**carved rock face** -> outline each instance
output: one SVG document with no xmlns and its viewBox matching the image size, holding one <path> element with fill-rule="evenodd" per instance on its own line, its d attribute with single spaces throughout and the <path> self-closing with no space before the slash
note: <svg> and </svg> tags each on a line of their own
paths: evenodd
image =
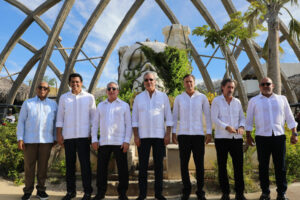
<svg viewBox="0 0 300 200">
<path fill-rule="evenodd" d="M 118 70 L 118 80 L 120 87 L 129 80 L 134 78 L 133 87 L 132 89 L 136 91 L 142 91 L 144 87 L 143 84 L 143 76 L 146 72 L 151 71 L 156 72 L 156 68 L 149 62 L 143 53 L 140 48 L 143 45 L 147 46 L 151 48 L 156 52 L 163 52 L 167 45 L 165 43 L 157 42 L 139 42 L 129 47 L 127 46 L 119 48 L 119 60 L 120 64 Z M 159 90 L 164 91 L 164 85 L 161 79 L 160 80 L 156 74 L 157 79 L 156 80 L 156 86 Z"/>
</svg>

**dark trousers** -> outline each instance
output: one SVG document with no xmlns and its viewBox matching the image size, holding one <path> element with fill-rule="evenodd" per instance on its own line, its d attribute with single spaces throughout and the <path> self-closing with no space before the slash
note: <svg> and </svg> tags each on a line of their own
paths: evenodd
<svg viewBox="0 0 300 200">
<path fill-rule="evenodd" d="M 24 190 L 23 188 L 24 193 L 29 193 L 31 194 L 34 188 L 35 173 L 36 165 L 37 163 L 37 183 L 38 181 L 36 188 L 38 191 L 44 191 L 46 190 L 45 183 L 47 176 L 48 162 L 50 155 L 51 149 L 53 144 L 51 143 L 39 143 L 35 144 L 25 144 L 24 155 L 24 161 L 25 181 L 25 185 Z"/>
<path fill-rule="evenodd" d="M 244 192 L 244 188 L 243 169 L 243 139 L 215 139 L 215 145 L 217 154 L 218 170 L 218 176 L 221 189 L 223 194 L 229 194 L 230 190 L 227 171 L 227 165 L 228 153 L 229 153 L 232 159 L 233 166 L 234 170 L 235 190 L 237 195 L 245 193 Z"/>
<path fill-rule="evenodd" d="M 153 152 L 154 165 L 155 177 L 155 197 L 158 197 L 162 195 L 163 175 L 163 159 L 165 155 L 165 151 L 164 140 L 159 138 L 144 138 L 146 139 L 141 139 L 141 144 L 139 148 L 138 146 L 139 168 L 139 196 L 143 198 L 146 198 L 147 194 L 147 174 L 150 150 L 152 146 Z"/>
<path fill-rule="evenodd" d="M 127 158 L 127 153 L 123 153 L 123 150 L 120 145 L 105 145 L 99 147 L 98 152 L 97 173 L 97 182 L 98 194 L 102 195 L 104 196 L 106 192 L 107 188 L 107 179 L 108 165 L 111 157 L 111 153 L 113 153 L 116 159 L 117 166 L 118 170 L 118 180 L 119 178 L 118 190 L 119 196 L 121 196 L 126 195 L 126 191 L 127 193 L 129 179 Z"/>
<path fill-rule="evenodd" d="M 67 188 L 67 192 L 76 192 L 76 178 L 75 174 L 76 168 L 76 152 L 77 152 L 79 159 L 80 163 L 81 173 L 82 182 L 84 190 L 84 193 L 91 194 L 93 190 L 91 184 L 91 174 L 90 153 L 90 142 L 89 138 L 77 138 L 75 139 L 68 139 L 64 140 L 65 151 L 66 165 L 66 176 Z"/>
<path fill-rule="evenodd" d="M 259 173 L 260 185 L 263 193 L 268 194 L 270 193 L 269 186 L 269 168 L 270 156 L 272 155 L 275 170 L 275 174 L 277 189 L 277 193 L 280 195 L 285 194 L 287 189 L 286 170 L 285 162 L 286 144 L 286 135 L 280 136 L 271 136 L 267 137 L 261 136 L 255 136 L 259 166 Z"/>
<path fill-rule="evenodd" d="M 183 195 L 189 196 L 191 192 L 191 185 L 188 166 L 191 154 L 191 152 L 193 152 L 194 164 L 195 162 L 196 170 L 197 189 L 196 193 L 198 197 L 201 197 L 205 195 L 205 192 L 203 191 L 204 181 L 204 160 L 205 146 L 204 142 L 205 138 L 203 135 L 179 135 L 178 137 L 179 151 L 180 158 L 181 174 L 183 185 L 183 189 L 182 191 Z"/>
</svg>

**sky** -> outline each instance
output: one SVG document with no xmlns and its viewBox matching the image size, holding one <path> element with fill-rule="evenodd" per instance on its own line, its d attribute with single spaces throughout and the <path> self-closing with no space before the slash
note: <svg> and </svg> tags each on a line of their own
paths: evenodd
<svg viewBox="0 0 300 200">
<path fill-rule="evenodd" d="M 144 41 L 148 38 L 152 41 L 156 40 L 160 42 L 164 42 L 164 36 L 161 30 L 166 26 L 170 26 L 171 23 L 154 0 L 145 0 L 127 27 L 110 57 L 101 76 L 97 86 L 102 87 L 111 81 L 117 81 L 119 64 L 118 49 L 123 46 L 130 46 L 137 42 Z M 95 57 L 102 56 L 108 43 L 113 36 L 115 31 L 135 0 L 111 0 L 93 28 L 83 46 L 82 49 L 89 57 Z M 75 45 L 77 38 L 85 24 L 96 7 L 100 0 L 76 0 L 63 26 L 60 36 L 62 39 L 61 44 L 65 47 L 71 48 Z M 11 36 L 26 17 L 25 13 L 3 0 L 0 0 L 0 51 L 2 51 Z M 202 16 L 194 6 L 190 0 L 165 0 L 182 25 L 189 26 L 191 30 L 206 24 Z M 17 44 L 6 61 L 5 65 L 11 74 L 20 71 L 33 54 L 19 44 Z M 47 35 L 34 21 L 21 38 L 32 44 L 37 50 L 45 45 L 47 41 Z M 221 28 L 230 19 L 220 0 L 202 0 L 202 1 L 217 23 Z M 93 76 L 95 69 L 88 61 L 76 62 L 75 70 L 83 76 L 85 86 L 87 89 Z M 208 72 L 213 80 L 222 79 L 225 72 L 225 61 L 213 59 L 207 67 Z M 55 22 L 57 16 L 62 6 L 64 1 L 62 1 L 40 16 L 43 21 L 51 28 Z M 200 55 L 210 55 L 215 51 L 210 47 L 205 48 L 204 38 L 190 34 L 190 38 Z M 281 45 L 285 52 L 280 58 L 280 62 L 287 63 L 299 62 L 287 42 L 283 42 Z M 57 50 L 54 50 L 50 59 L 58 68 L 63 73 L 65 65 L 62 57 Z M 46 0 L 20 0 L 18 1 L 27 6 L 31 10 L 33 10 Z M 236 9 L 245 12 L 249 5 L 246 0 L 232 0 Z M 237 61 L 240 71 L 244 68 L 249 61 L 244 51 L 239 57 Z M 296 19 L 300 22 L 300 7 L 287 5 L 286 6 Z M 203 80 L 196 64 L 192 62 L 193 73 L 196 77 L 196 82 L 199 83 Z M 267 37 L 267 32 L 260 32 L 258 37 L 254 39 L 258 44 L 263 45 Z M 290 18 L 286 11 L 282 10 L 280 17 L 287 26 Z M 38 65 L 38 62 L 28 75 L 24 82 L 27 84 L 34 76 L 35 71 Z M 51 78 L 56 78 L 55 74 L 48 68 L 45 74 Z M 7 76 L 4 67 L 0 73 L 0 77 Z M 100 60 L 96 59 L 92 61 L 97 66 Z M 219 49 L 216 56 L 223 57 Z M 202 58 L 205 64 L 208 62 L 208 58 Z M 84 58 L 82 54 L 79 54 L 78 59 Z M 66 50 L 69 56 L 72 50 Z M 16 79 L 17 75 L 12 78 Z"/>
</svg>

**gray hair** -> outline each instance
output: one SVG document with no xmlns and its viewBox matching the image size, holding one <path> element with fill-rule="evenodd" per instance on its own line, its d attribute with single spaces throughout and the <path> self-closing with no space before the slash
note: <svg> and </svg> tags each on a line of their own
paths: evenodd
<svg viewBox="0 0 300 200">
<path fill-rule="evenodd" d="M 147 71 L 143 76 L 143 78 L 144 80 L 146 76 L 151 74 L 152 75 L 153 75 L 155 81 L 156 79 L 156 74 L 155 73 L 151 71 Z"/>
<path fill-rule="evenodd" d="M 115 82 L 112 81 L 110 82 L 106 85 L 106 89 L 107 87 L 108 89 L 109 85 L 113 84 L 117 86 L 116 87 L 119 91 L 119 85 Z"/>
</svg>

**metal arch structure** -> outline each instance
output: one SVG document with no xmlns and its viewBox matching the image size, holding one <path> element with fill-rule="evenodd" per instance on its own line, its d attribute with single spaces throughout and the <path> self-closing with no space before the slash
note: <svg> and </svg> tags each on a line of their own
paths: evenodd
<svg viewBox="0 0 300 200">
<path fill-rule="evenodd" d="M 79 53 L 82 52 L 89 62 L 91 60 L 81 49 L 90 32 L 111 0 L 101 0 L 96 7 L 81 31 L 71 52 L 70 57 L 67 53 L 61 43 L 62 39 L 59 36 L 61 30 L 68 15 L 75 1 L 76 0 L 66 0 L 63 5 L 55 21 L 54 25 L 51 30 L 44 21 L 39 17 L 62 0 L 48 0 L 43 3 L 32 11 L 20 2 L 13 0 L 4 0 L 8 3 L 24 12 L 27 16 L 19 26 L 9 40 L 0 54 L 0 72 L 4 67 L 7 72 L 9 77 L 13 76 L 5 66 L 5 62 L 17 43 L 22 45 L 34 54 L 19 73 L 9 93 L 7 103 L 13 103 L 18 89 L 34 65 L 39 61 L 38 69 L 37 69 L 30 92 L 32 97 L 34 89 L 39 81 L 43 78 L 46 68 L 49 66 L 61 82 L 59 90 L 58 97 L 67 90 L 68 75 L 73 71 Z M 229 46 L 218 46 L 212 56 L 205 56 L 210 58 L 206 65 L 201 58 L 195 47 L 190 39 L 188 39 L 188 44 L 192 51 L 192 55 L 202 76 L 208 91 L 213 92 L 215 91 L 211 78 L 207 70 L 207 66 L 214 57 L 219 48 L 226 57 L 229 64 L 229 68 L 235 79 L 238 83 L 238 93 L 245 110 L 248 100 L 243 86 L 242 77 L 249 68 L 253 68 L 259 82 L 265 76 L 260 62 L 261 54 L 260 56 L 261 47 L 253 41 L 249 39 L 243 40 L 238 45 L 234 44 L 232 51 Z M 144 0 L 135 0 L 123 19 L 107 46 L 96 69 L 88 89 L 92 94 L 95 90 L 102 73 L 111 54 L 131 20 L 144 2 Z M 47 42 L 42 48 L 38 50 L 30 44 L 22 39 L 21 37 L 34 21 L 45 31 L 48 36 Z M 209 26 L 214 29 L 219 30 L 219 27 L 204 5 L 201 0 L 190 0 Z M 280 23 L 280 30 L 282 34 L 282 40 L 286 39 L 293 50 L 300 62 L 300 48 L 294 39 L 289 37 L 289 30 L 281 20 Z M 155 0 L 155 1 L 172 24 L 179 24 L 179 21 L 164 0 Z M 62 74 L 50 59 L 54 46 L 58 49 L 65 63 L 64 73 Z M 241 73 L 238 71 L 237 59 L 242 51 L 245 51 L 249 59 L 249 62 Z M 291 102 L 295 102 L 295 94 L 289 86 L 287 78 L 282 71 L 282 81 L 287 93 L 288 98 Z M 229 15 L 237 11 L 232 0 L 221 0 L 222 4 Z"/>
</svg>

